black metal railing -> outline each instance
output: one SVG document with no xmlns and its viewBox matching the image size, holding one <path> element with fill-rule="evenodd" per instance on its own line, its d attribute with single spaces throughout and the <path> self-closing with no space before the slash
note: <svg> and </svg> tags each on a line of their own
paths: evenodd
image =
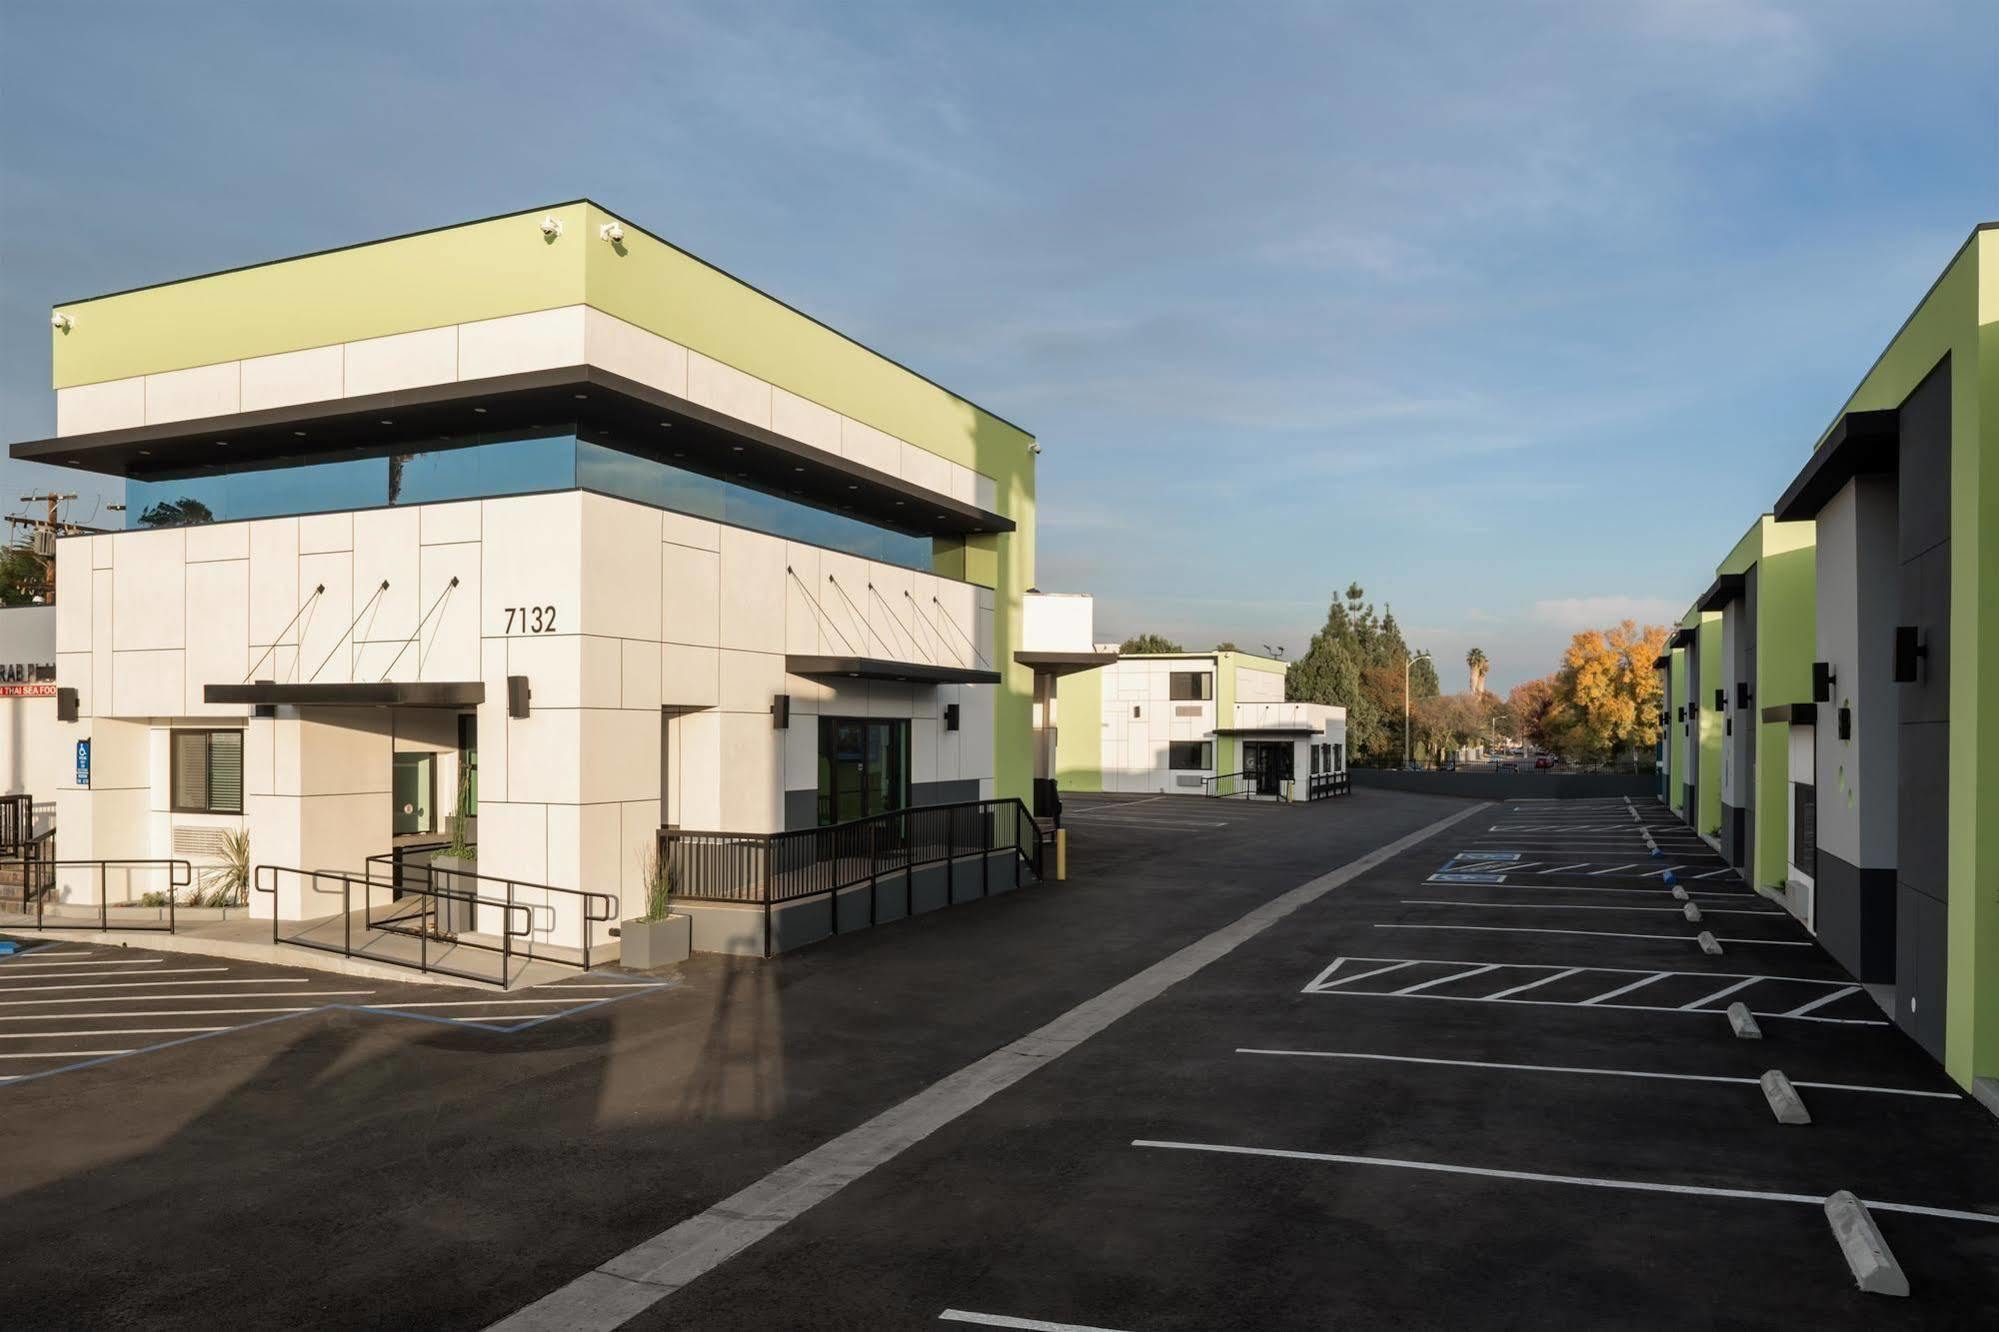
<svg viewBox="0 0 1999 1332">
<path fill-rule="evenodd" d="M 877 883 L 885 874 L 905 874 L 906 912 L 914 907 L 914 871 L 940 864 L 947 868 L 947 896 L 954 896 L 961 862 L 977 857 L 981 897 L 990 892 L 993 853 L 1011 850 L 1014 885 L 1020 885 L 1022 867 L 1042 875 L 1044 839 L 1040 825 L 1019 798 L 1005 798 L 913 807 L 817 828 L 758 834 L 661 828 L 659 835 L 659 859 L 679 899 L 762 906 L 766 914 L 766 948 L 769 940 L 768 917 L 775 907 Z M 876 923 L 875 894 L 869 891 L 869 925 Z M 840 913 L 831 912 L 837 934 Z"/>
<path fill-rule="evenodd" d="M 405 886 L 401 898 L 388 898 L 389 884 L 363 875 L 259 864 L 252 873 L 254 890 L 272 896 L 272 941 L 380 964 L 391 965 L 505 987 L 512 979 L 516 940 L 528 937 L 533 926 L 530 905 L 442 886 Z M 492 912 L 499 943 L 474 945 L 476 951 L 498 954 L 500 962 L 497 976 L 464 969 L 445 960 L 467 945 L 461 940 L 437 936 L 428 926 L 441 915 L 462 912 L 474 920 L 482 912 Z M 286 922 L 281 919 L 281 889 L 289 875 L 301 897 L 310 892 L 330 906 L 337 895 L 338 910 Z M 417 941 L 415 958 L 381 946 L 387 938 L 412 937 Z M 355 942 L 357 915 L 361 939 Z"/>
<path fill-rule="evenodd" d="M 439 868 L 429 861 L 410 860 L 408 852 L 437 851 L 446 844 L 409 846 L 367 858 L 368 877 L 398 894 L 424 894 L 442 888 L 495 900 L 511 907 L 527 907 L 531 919 L 524 949 L 515 950 L 534 960 L 569 962 L 562 955 L 536 951 L 534 935 L 552 933 L 558 925 L 557 900 L 578 901 L 583 940 L 581 970 L 591 970 L 595 928 L 618 920 L 620 903 L 617 895 L 480 874 L 473 871 Z M 434 900 L 415 920 L 403 915 L 394 917 L 395 924 L 377 923 L 376 928 L 422 929 L 467 947 L 493 949 L 495 945 L 464 937 L 476 932 L 459 912 L 447 910 L 440 917 Z"/>
<path fill-rule="evenodd" d="M 17 856 L 22 846 L 33 836 L 33 799 L 27 794 L 0 795 L 0 856 Z"/>
<path fill-rule="evenodd" d="M 1308 787 L 1308 801 L 1351 795 L 1351 781 L 1349 772 L 1342 771 L 1320 772 L 1311 775 Z"/>
<path fill-rule="evenodd" d="M 18 882 L 0 881 L 0 901 L 13 896 L 19 889 L 21 922 L 8 921 L 6 927 L 39 930 L 126 930 L 174 933 L 180 896 L 194 883 L 192 863 L 179 859 L 57 859 L 52 830 L 26 842 L 21 854 L 4 862 L 5 869 L 16 870 Z M 84 877 L 92 891 L 79 895 L 90 900 L 64 901 L 59 895 L 75 878 Z"/>
<path fill-rule="evenodd" d="M 1243 799 L 1266 798 L 1288 803 L 1292 800 L 1295 784 L 1293 778 L 1268 778 L 1256 772 L 1235 772 L 1203 778 L 1203 796 L 1211 798 L 1236 798 Z"/>
</svg>

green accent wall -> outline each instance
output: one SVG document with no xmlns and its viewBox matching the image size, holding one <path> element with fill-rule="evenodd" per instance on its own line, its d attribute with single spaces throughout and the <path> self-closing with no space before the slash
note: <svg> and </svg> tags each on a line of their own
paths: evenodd
<svg viewBox="0 0 1999 1332">
<path fill-rule="evenodd" d="M 1755 813 L 1751 863 L 1755 885 L 1782 889 L 1788 874 L 1790 801 L 1788 724 L 1760 722 L 1761 706 L 1811 702 L 1811 667 L 1816 655 L 1816 580 L 1815 525 L 1811 523 L 1778 523 L 1766 517 L 1765 551 L 1758 563 L 1757 679 L 1752 683 L 1757 720 Z"/>
<path fill-rule="evenodd" d="M 1060 676 L 1056 683 L 1057 716 L 1056 779 L 1060 790 L 1095 792 L 1103 791 L 1101 758 L 1104 670 L 1100 668 Z"/>
<path fill-rule="evenodd" d="M 1721 617 L 1717 612 L 1700 612 L 1695 648 L 1699 653 L 1699 676 L 1702 686 L 1699 704 L 1697 831 L 1709 836 L 1718 836 L 1721 823 L 1721 774 L 1724 717 L 1712 706 L 1714 687 L 1725 677 Z"/>
<path fill-rule="evenodd" d="M 1946 355 L 1951 360 L 1951 578 L 1948 896 L 1945 1069 L 1966 1088 L 1978 1077 L 1999 1077 L 1999 894 L 1992 886 L 1999 883 L 1999 591 L 1999 475 L 1987 476 L 1987 468 L 1999 470 L 1999 232 L 1981 227 L 1965 243 L 1839 412 L 1895 408 Z"/>
</svg>

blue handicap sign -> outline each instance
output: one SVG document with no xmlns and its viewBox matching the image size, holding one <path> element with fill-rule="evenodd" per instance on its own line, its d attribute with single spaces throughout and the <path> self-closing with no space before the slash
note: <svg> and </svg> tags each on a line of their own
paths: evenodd
<svg viewBox="0 0 1999 1332">
<path fill-rule="evenodd" d="M 90 752 L 91 742 L 88 738 L 76 741 L 75 786 L 86 788 L 90 786 Z"/>
</svg>

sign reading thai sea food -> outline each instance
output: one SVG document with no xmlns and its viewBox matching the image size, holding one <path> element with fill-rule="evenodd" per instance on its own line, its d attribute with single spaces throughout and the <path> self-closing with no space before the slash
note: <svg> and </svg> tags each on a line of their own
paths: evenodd
<svg viewBox="0 0 1999 1332">
<path fill-rule="evenodd" d="M 0 698 L 13 697 L 54 697 L 56 688 L 56 671 L 53 663 L 0 662 Z"/>
</svg>

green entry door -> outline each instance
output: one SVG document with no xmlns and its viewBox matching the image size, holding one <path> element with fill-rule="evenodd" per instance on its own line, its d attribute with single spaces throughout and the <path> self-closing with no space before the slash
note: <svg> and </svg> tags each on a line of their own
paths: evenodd
<svg viewBox="0 0 1999 1332">
<path fill-rule="evenodd" d="M 844 822 L 905 807 L 908 803 L 910 723 L 905 719 L 864 719 L 825 717 L 820 719 L 818 818 L 821 825 Z"/>
</svg>

